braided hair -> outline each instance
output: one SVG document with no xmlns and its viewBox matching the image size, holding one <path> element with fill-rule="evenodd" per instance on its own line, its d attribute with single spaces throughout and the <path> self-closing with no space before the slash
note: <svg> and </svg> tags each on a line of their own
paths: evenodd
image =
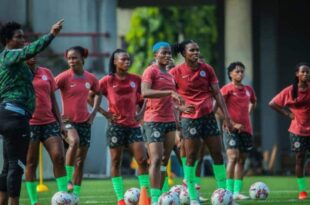
<svg viewBox="0 0 310 205">
<path fill-rule="evenodd" d="M 114 75 L 116 72 L 116 67 L 114 63 L 115 57 L 117 55 L 121 53 L 126 53 L 127 55 L 127 51 L 123 49 L 116 49 L 111 55 L 109 61 L 109 73 L 110 75 Z"/>
<path fill-rule="evenodd" d="M 88 53 L 88 49 L 85 48 L 80 46 L 75 46 L 73 47 L 72 47 L 66 50 L 64 56 L 65 54 L 65 58 L 67 58 L 68 52 L 72 50 L 78 52 L 81 56 L 83 59 L 83 65 L 84 63 L 84 59 L 88 57 L 89 51 Z"/>
</svg>

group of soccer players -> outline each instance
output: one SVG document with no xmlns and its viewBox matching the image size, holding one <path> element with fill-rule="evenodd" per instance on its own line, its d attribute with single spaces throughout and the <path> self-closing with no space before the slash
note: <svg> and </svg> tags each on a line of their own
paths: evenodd
<svg viewBox="0 0 310 205">
<path fill-rule="evenodd" d="M 167 188 L 166 169 L 171 152 L 175 146 L 178 127 L 181 131 L 182 162 L 184 173 L 184 186 L 188 189 L 191 205 L 199 205 L 201 201 L 197 189 L 200 185 L 200 174 L 196 172 L 202 149 L 207 146 L 213 161 L 213 169 L 218 188 L 225 188 L 233 193 L 235 199 L 247 199 L 241 194 L 244 162 L 253 145 L 252 128 L 249 116 L 256 104 L 256 97 L 253 88 L 242 83 L 244 77 L 245 67 L 241 62 L 233 62 L 226 68 L 230 82 L 220 89 L 218 80 L 212 67 L 200 59 L 199 44 L 189 39 L 173 46 L 167 42 L 159 42 L 153 45 L 154 60 L 144 71 L 142 77 L 129 73 L 131 58 L 126 50 L 116 49 L 111 55 L 109 65 L 110 73 L 98 81 L 94 75 L 84 70 L 84 62 L 88 55 L 88 49 L 79 46 L 71 47 L 64 52 L 69 68 L 54 78 L 48 69 L 36 65 L 35 55 L 47 47 L 61 29 L 63 20 L 52 26 L 51 32 L 32 43 L 25 44 L 23 31 L 18 23 L 11 22 L 4 25 L 0 31 L 1 42 L 5 47 L 0 56 L 0 133 L 3 137 L 3 149 L 4 165 L 0 178 L 0 205 L 18 205 L 22 176 L 25 168 L 27 190 L 32 205 L 39 205 L 36 190 L 36 178 L 35 174 L 38 158 L 39 143 L 42 142 L 51 157 L 58 190 L 73 192 L 77 199 L 80 193 L 84 162 L 90 145 L 91 127 L 97 111 L 107 118 L 109 122 L 106 134 L 110 149 L 112 166 L 111 170 L 112 182 L 118 205 L 124 205 L 124 190 L 120 167 L 123 149 L 129 147 L 138 164 L 138 178 L 140 187 L 146 187 L 150 197 L 150 205 L 157 205 L 159 197 Z M 270 102 L 270 106 L 293 120 L 289 130 L 292 149 L 296 154 L 296 171 L 297 181 L 300 192 L 299 199 L 307 199 L 306 184 L 303 173 L 306 152 L 310 147 L 310 104 L 309 65 L 304 62 L 296 66 L 294 84 L 284 89 Z M 221 132 L 216 119 L 216 115 L 223 121 L 222 126 L 223 140 L 227 155 L 227 165 L 225 166 L 222 154 Z M 184 59 L 183 63 L 171 67 L 172 52 L 180 53 Z M 54 93 L 56 89 L 60 89 L 62 100 L 62 114 L 60 114 Z M 107 111 L 100 106 L 102 95 L 106 97 L 109 107 Z M 64 139 L 68 145 L 65 153 L 63 143 Z M 90 114 L 87 107 L 89 103 L 93 108 Z"/>
</svg>

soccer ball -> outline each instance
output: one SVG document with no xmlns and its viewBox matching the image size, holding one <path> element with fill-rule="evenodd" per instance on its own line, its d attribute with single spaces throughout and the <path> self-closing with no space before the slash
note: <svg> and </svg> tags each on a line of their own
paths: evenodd
<svg viewBox="0 0 310 205">
<path fill-rule="evenodd" d="M 269 193 L 269 189 L 265 183 L 261 182 L 257 182 L 253 184 L 252 184 L 249 190 L 249 194 L 251 199 L 259 199 L 264 200 L 268 197 Z"/>
<path fill-rule="evenodd" d="M 190 199 L 189 194 L 187 190 L 188 189 L 182 189 L 179 196 L 180 202 L 181 205 L 189 205 L 190 203 Z"/>
<path fill-rule="evenodd" d="M 132 188 L 128 189 L 125 193 L 124 198 L 126 205 L 137 205 L 139 200 L 140 194 L 140 190 L 137 188 Z"/>
<path fill-rule="evenodd" d="M 71 195 L 66 192 L 56 192 L 53 196 L 51 201 L 51 205 L 72 205 L 72 199 Z"/>
<path fill-rule="evenodd" d="M 71 200 L 71 205 L 79 205 L 79 197 L 76 195 L 72 193 L 69 193 L 70 196 L 72 201 Z"/>
<path fill-rule="evenodd" d="M 181 185 L 176 185 L 170 188 L 170 192 L 173 192 L 178 194 L 178 197 L 180 195 L 181 191 L 183 188 L 183 186 Z"/>
<path fill-rule="evenodd" d="M 211 197 L 211 201 L 212 205 L 233 205 L 234 203 L 233 196 L 231 192 L 227 190 L 221 188 L 214 191 Z"/>
<path fill-rule="evenodd" d="M 169 194 L 169 192 L 165 192 L 167 193 L 164 193 L 160 196 L 159 201 L 159 205 L 172 205 L 173 203 L 173 199 L 172 195 Z"/>
</svg>

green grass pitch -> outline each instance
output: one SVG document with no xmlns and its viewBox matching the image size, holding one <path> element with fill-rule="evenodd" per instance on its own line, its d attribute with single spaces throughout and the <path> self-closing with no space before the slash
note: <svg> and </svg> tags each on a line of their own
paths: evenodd
<svg viewBox="0 0 310 205">
<path fill-rule="evenodd" d="M 236 202 L 240 205 L 287 205 L 293 205 L 298 204 L 310 205 L 310 199 L 303 201 L 297 200 L 297 196 L 298 194 L 296 180 L 294 177 L 277 177 L 273 176 L 271 177 L 246 177 L 244 181 L 243 193 L 248 194 L 248 190 L 250 185 L 255 182 L 261 181 L 267 184 L 270 190 L 270 194 L 267 200 L 261 201 L 252 200 L 240 201 Z M 107 179 L 98 179 L 94 180 L 84 180 L 81 191 L 80 204 L 82 205 L 86 204 L 101 205 L 116 205 L 116 200 L 112 186 L 111 181 Z M 53 181 L 44 182 L 48 187 L 50 191 L 43 193 L 39 193 L 39 202 L 43 205 L 50 205 L 50 200 L 52 196 L 56 189 L 56 183 Z M 210 198 L 211 194 L 215 188 L 215 181 L 213 177 L 202 178 L 202 192 L 203 196 Z M 133 178 L 124 180 L 125 190 L 131 187 L 138 187 L 138 180 Z M 20 205 L 30 205 L 26 191 L 24 183 L 22 187 L 21 201 Z M 175 184 L 181 184 L 181 179 L 175 179 Z M 306 183 L 310 184 L 310 180 L 308 178 Z M 204 203 L 209 205 L 210 203 Z"/>
</svg>

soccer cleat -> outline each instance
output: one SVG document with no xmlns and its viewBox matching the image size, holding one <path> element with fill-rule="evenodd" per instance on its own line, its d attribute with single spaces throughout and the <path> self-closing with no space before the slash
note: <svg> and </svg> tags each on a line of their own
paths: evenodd
<svg viewBox="0 0 310 205">
<path fill-rule="evenodd" d="M 73 192 L 73 188 L 74 188 L 73 184 L 70 180 L 67 185 L 67 188 L 69 193 Z"/>
<path fill-rule="evenodd" d="M 125 201 L 124 200 L 124 199 L 120 200 L 119 200 L 117 204 L 118 205 L 126 205 Z"/>
<path fill-rule="evenodd" d="M 303 191 L 299 193 L 298 199 L 303 200 L 307 199 L 307 194 L 308 196 L 307 192 Z"/>
<path fill-rule="evenodd" d="M 190 203 L 190 205 L 200 205 L 200 202 L 197 200 L 191 200 Z"/>
<path fill-rule="evenodd" d="M 247 200 L 251 198 L 247 196 L 239 193 L 235 194 L 233 196 L 234 201 L 235 200 Z"/>
</svg>

